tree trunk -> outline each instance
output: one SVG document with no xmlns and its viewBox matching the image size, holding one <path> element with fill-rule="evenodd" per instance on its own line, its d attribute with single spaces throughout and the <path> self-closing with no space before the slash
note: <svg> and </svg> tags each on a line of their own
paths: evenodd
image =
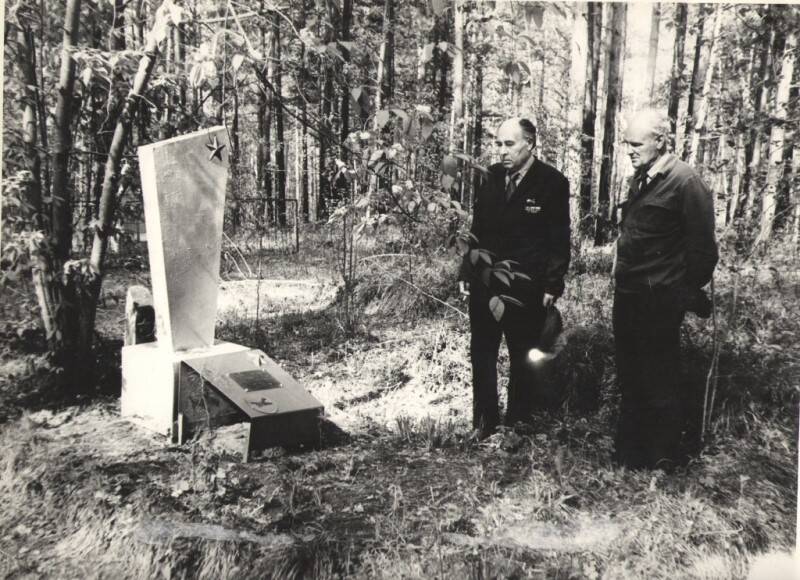
<svg viewBox="0 0 800 580">
<path fill-rule="evenodd" d="M 377 112 L 386 107 L 392 97 L 392 76 L 394 44 L 394 36 L 393 32 L 394 24 L 393 18 L 394 10 L 393 0 L 384 0 L 383 36 L 379 51 L 376 85 L 378 89 L 375 101 L 375 114 L 373 127 L 377 141 L 379 141 L 381 128 L 378 123 Z M 367 195 L 370 201 L 375 197 L 379 184 L 379 178 L 374 173 L 370 175 L 368 191 Z M 368 202 L 366 211 L 368 218 L 371 213 L 371 202 Z"/>
<path fill-rule="evenodd" d="M 605 108 L 605 115 L 598 199 L 597 223 L 595 231 L 595 245 L 601 245 L 607 243 L 608 233 L 608 216 L 609 216 L 612 185 L 612 174 L 614 163 L 614 147 L 616 136 L 616 123 L 621 93 L 623 47 L 626 30 L 626 24 L 627 4 L 616 3 L 611 6 L 611 34 L 607 36 L 608 41 L 605 48 L 607 52 L 607 64 L 605 72 L 606 99 Z"/>
<path fill-rule="evenodd" d="M 324 63 L 321 82 L 320 117 L 318 168 L 319 188 L 317 194 L 317 216 L 327 216 L 329 210 L 328 206 L 333 200 L 335 187 L 328 176 L 332 153 L 329 143 L 333 134 L 334 88 L 334 80 L 335 70 L 331 63 Z M 322 38 L 325 43 L 337 42 L 341 25 L 339 8 L 336 0 L 325 0 L 325 5 L 327 21 L 323 23 Z"/>
<path fill-rule="evenodd" d="M 691 145 L 689 151 L 688 158 L 691 165 L 702 165 L 704 160 L 704 144 L 702 140 L 706 133 L 706 126 L 712 82 L 718 59 L 719 45 L 718 39 L 720 34 L 722 19 L 722 4 L 716 5 L 713 21 L 713 30 L 707 44 L 706 50 L 708 55 L 703 74 L 703 79 L 701 91 L 698 96 L 695 114 L 692 123 Z"/>
<path fill-rule="evenodd" d="M 758 239 L 762 244 L 766 244 L 770 239 L 772 235 L 777 199 L 777 194 L 784 172 L 784 147 L 785 125 L 787 118 L 787 110 L 795 60 L 796 38 L 794 31 L 790 30 L 786 36 L 780 72 L 780 78 L 777 86 L 771 115 L 773 122 L 771 127 L 768 151 L 768 164 L 766 184 L 762 200 L 760 225 Z"/>
<path fill-rule="evenodd" d="M 282 90 L 282 76 L 280 32 L 280 15 L 276 12 L 272 13 L 272 55 L 275 68 L 273 83 L 274 90 L 272 107 L 275 120 L 275 166 L 276 174 L 275 189 L 277 221 L 281 226 L 285 226 L 287 221 L 286 212 L 286 177 L 285 144 L 283 112 L 281 101 L 283 97 Z"/>
<path fill-rule="evenodd" d="M 43 215 L 41 173 L 41 160 L 37 146 L 37 124 L 39 93 L 38 80 L 36 76 L 36 61 L 35 38 L 32 30 L 24 18 L 19 18 L 17 23 L 18 59 L 22 75 L 21 84 L 24 88 L 23 99 L 22 130 L 24 158 L 26 167 L 30 173 L 30 179 L 25 188 L 26 215 L 31 225 L 34 230 L 42 230 L 45 224 Z"/>
<path fill-rule="evenodd" d="M 434 27 L 434 42 L 436 47 L 435 51 L 435 70 L 438 70 L 439 78 L 438 87 L 434 89 L 437 91 L 438 109 L 442 113 L 446 108 L 447 92 L 447 79 L 448 63 L 449 59 L 447 53 L 438 48 L 440 42 L 448 40 L 447 35 L 447 22 L 446 13 L 436 17 L 436 23 Z"/>
<path fill-rule="evenodd" d="M 160 35 L 151 33 L 131 90 L 116 125 L 106 165 L 99 212 L 99 221 L 95 228 L 91 252 L 88 261 L 75 261 L 58 270 L 64 274 L 54 278 L 48 288 L 37 288 L 37 294 L 60 302 L 51 310 L 56 316 L 54 336 L 56 360 L 65 370 L 63 377 L 66 385 L 77 389 L 90 377 L 93 366 L 90 361 L 97 303 L 101 288 L 103 273 L 102 269 L 108 246 L 108 238 L 112 231 L 113 222 L 117 199 L 127 185 L 130 168 L 128 164 L 120 171 L 124 149 L 155 63 Z M 165 27 L 169 13 L 163 6 L 156 21 L 156 27 Z"/>
<path fill-rule="evenodd" d="M 350 132 L 350 102 L 351 96 L 348 89 L 349 83 L 345 82 L 342 91 L 340 110 L 340 146 L 339 157 L 346 162 L 348 158 L 348 150 L 345 143 Z M 353 16 L 353 0 L 343 0 L 342 8 L 341 31 L 341 40 L 348 43 L 351 39 L 351 28 Z M 343 52 L 345 67 L 349 63 L 351 58 L 349 49 L 343 48 Z"/>
<path fill-rule="evenodd" d="M 740 201 L 746 168 L 746 152 L 747 116 L 751 114 L 749 110 L 752 106 L 751 101 L 750 80 L 755 64 L 755 48 L 752 47 L 746 63 L 740 55 L 734 58 L 734 66 L 737 71 L 747 70 L 747 74 L 739 74 L 738 83 L 739 91 L 736 99 L 737 107 L 737 121 L 735 131 L 736 137 L 735 142 L 734 165 L 731 183 L 731 196 L 726 224 L 731 224 L 739 217 L 741 205 Z"/>
<path fill-rule="evenodd" d="M 464 110 L 464 10 L 463 0 L 454 0 L 454 46 L 455 50 L 453 58 L 452 87 L 453 91 L 449 137 L 449 150 L 452 154 L 457 149 L 456 145 L 460 134 L 458 126 L 463 118 Z"/>
<path fill-rule="evenodd" d="M 671 133 L 674 140 L 677 137 L 676 132 L 680 99 L 683 88 L 683 76 L 685 67 L 684 58 L 684 50 L 686 41 L 686 37 L 688 14 L 687 4 L 683 3 L 676 4 L 675 28 L 675 39 L 673 51 L 673 59 L 669 95 L 668 110 L 671 126 Z"/>
<path fill-rule="evenodd" d="M 81 0 L 68 0 L 66 7 L 65 20 L 61 53 L 61 61 L 55 119 L 55 137 L 53 161 L 53 183 L 52 222 L 55 265 L 59 268 L 62 263 L 69 259 L 72 239 L 72 193 L 69 181 L 69 158 L 72 139 L 71 132 L 73 95 L 75 76 L 75 62 L 72 56 L 78 41 Z"/>
<path fill-rule="evenodd" d="M 583 92 L 584 98 L 582 116 L 581 143 L 581 162 L 580 207 L 581 231 L 588 233 L 593 227 L 588 218 L 592 213 L 593 205 L 592 185 L 594 181 L 594 165 L 595 129 L 597 114 L 598 86 L 600 69 L 602 23 L 602 4 L 598 2 L 587 2 L 587 40 L 586 63 L 586 79 Z"/>
<path fill-rule="evenodd" d="M 589 48 L 586 20 L 590 9 L 584 1 L 574 4 L 573 11 L 573 26 L 570 49 L 570 82 L 567 129 L 568 139 L 566 161 L 567 172 L 573 194 L 570 198 L 571 206 L 570 210 L 572 223 L 580 224 L 583 217 L 580 197 L 582 168 L 581 157 L 583 149 L 582 140 L 582 123 L 583 109 L 586 103 L 586 93 L 589 89 L 587 81 L 589 74 L 590 63 L 588 54 Z M 575 227 L 572 232 L 579 235 L 580 229 Z"/>
<path fill-rule="evenodd" d="M 79 300 L 81 313 L 78 338 L 79 352 L 87 357 L 91 348 L 97 302 L 100 292 L 103 274 L 103 266 L 107 252 L 109 235 L 113 232 L 114 215 L 118 199 L 129 184 L 131 168 L 127 163 L 123 166 L 122 161 L 125 145 L 129 138 L 131 130 L 157 59 L 159 47 L 159 35 L 151 31 L 134 80 L 132 89 L 126 99 L 116 124 L 107 159 L 100 203 L 98 225 L 95 229 L 88 270 L 82 279 L 83 287 L 75 286 L 75 299 Z M 154 27 L 167 26 L 168 13 L 163 6 L 159 10 Z"/>
<path fill-rule="evenodd" d="M 689 155 L 689 148 L 692 130 L 695 120 L 695 103 L 697 96 L 701 93 L 705 77 L 709 51 L 704 38 L 704 31 L 706 20 L 705 9 L 704 5 L 698 4 L 698 20 L 696 26 L 696 34 L 691 82 L 689 89 L 684 137 L 681 141 L 679 153 L 682 159 L 686 160 Z"/>
<path fill-rule="evenodd" d="M 797 251 L 800 240 L 800 149 L 796 145 L 793 149 L 792 162 L 792 173 L 790 185 L 790 190 L 792 197 L 790 201 L 793 207 L 793 219 L 791 237 L 792 247 Z"/>
<path fill-rule="evenodd" d="M 649 100 L 651 107 L 655 102 L 655 84 L 658 52 L 660 25 L 661 5 L 655 2 L 652 7 L 651 18 L 651 24 L 649 42 L 647 72 L 648 76 L 647 85 L 649 89 Z"/>
<path fill-rule="evenodd" d="M 114 6 L 111 38 L 110 45 L 110 51 L 121 51 L 126 49 L 125 30 L 125 21 L 124 12 L 127 2 L 124 0 L 114 0 Z"/>
<path fill-rule="evenodd" d="M 749 147 L 746 154 L 747 168 L 744 179 L 743 192 L 745 199 L 744 211 L 745 221 L 748 227 L 753 223 L 756 207 L 756 201 L 759 190 L 758 184 L 760 180 L 759 170 L 761 165 L 762 137 L 766 131 L 768 121 L 762 118 L 769 102 L 770 89 L 773 54 L 772 49 L 775 33 L 774 29 L 771 25 L 764 34 L 761 47 L 761 57 L 758 69 L 752 78 L 754 111 L 754 116 L 750 132 Z M 770 19 L 771 15 L 767 6 L 767 11 L 764 16 L 764 20 Z"/>
<path fill-rule="evenodd" d="M 483 61 L 475 54 L 474 71 L 474 80 L 473 93 L 474 97 L 473 114 L 472 157 L 477 160 L 482 154 L 483 125 L 482 121 L 483 113 Z M 474 192 L 478 191 L 481 184 L 482 174 L 478 171 L 474 171 L 473 177 L 472 190 L 474 197 Z M 467 200 L 468 207 L 472 205 L 474 199 Z"/>
</svg>

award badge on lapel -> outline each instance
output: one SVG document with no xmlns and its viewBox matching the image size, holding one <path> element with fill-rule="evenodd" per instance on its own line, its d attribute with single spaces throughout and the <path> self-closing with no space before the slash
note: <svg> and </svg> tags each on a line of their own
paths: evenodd
<svg viewBox="0 0 800 580">
<path fill-rule="evenodd" d="M 539 213 L 542 211 L 542 207 L 537 205 L 535 200 L 531 199 L 526 199 L 525 202 L 524 211 L 529 214 L 534 215 Z"/>
</svg>

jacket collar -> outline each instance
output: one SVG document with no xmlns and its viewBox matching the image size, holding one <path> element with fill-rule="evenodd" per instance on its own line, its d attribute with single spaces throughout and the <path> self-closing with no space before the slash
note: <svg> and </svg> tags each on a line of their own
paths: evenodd
<svg viewBox="0 0 800 580">
<path fill-rule="evenodd" d="M 660 175 L 666 174 L 676 164 L 676 157 L 672 154 L 666 153 L 657 158 L 656 161 L 648 168 L 647 173 L 648 183 Z"/>
<path fill-rule="evenodd" d="M 537 159 L 535 155 L 531 155 L 522 167 L 517 171 L 513 173 L 507 173 L 507 179 L 515 179 L 517 185 L 519 185 L 525 177 L 530 171 Z"/>
<path fill-rule="evenodd" d="M 516 187 L 513 195 L 505 202 L 508 203 L 519 195 L 521 190 L 523 190 L 523 186 L 533 179 L 541 165 L 541 161 L 535 156 L 533 154 L 526 164 L 521 170 L 517 172 L 520 176 L 517 181 Z M 507 175 L 510 179 L 510 174 Z"/>
</svg>

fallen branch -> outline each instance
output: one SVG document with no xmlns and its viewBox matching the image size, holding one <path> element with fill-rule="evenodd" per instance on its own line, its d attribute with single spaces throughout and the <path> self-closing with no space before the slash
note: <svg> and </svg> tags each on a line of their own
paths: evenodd
<svg viewBox="0 0 800 580">
<path fill-rule="evenodd" d="M 386 253 L 384 254 L 378 254 L 374 255 L 366 256 L 360 259 L 359 262 L 362 262 L 371 259 L 391 257 L 410 257 L 419 258 L 419 256 L 413 254 L 397 253 Z"/>
</svg>

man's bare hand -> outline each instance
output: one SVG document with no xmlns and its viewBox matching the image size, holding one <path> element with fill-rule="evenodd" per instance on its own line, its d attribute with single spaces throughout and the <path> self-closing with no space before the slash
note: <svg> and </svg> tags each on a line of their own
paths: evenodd
<svg viewBox="0 0 800 580">
<path fill-rule="evenodd" d="M 545 293 L 543 297 L 543 301 L 542 303 L 544 308 L 548 308 L 554 305 L 556 300 L 555 296 L 551 294 L 547 293 Z"/>
<path fill-rule="evenodd" d="M 459 281 L 458 286 L 459 292 L 462 298 L 465 299 L 470 296 L 470 283 L 465 281 Z"/>
</svg>

